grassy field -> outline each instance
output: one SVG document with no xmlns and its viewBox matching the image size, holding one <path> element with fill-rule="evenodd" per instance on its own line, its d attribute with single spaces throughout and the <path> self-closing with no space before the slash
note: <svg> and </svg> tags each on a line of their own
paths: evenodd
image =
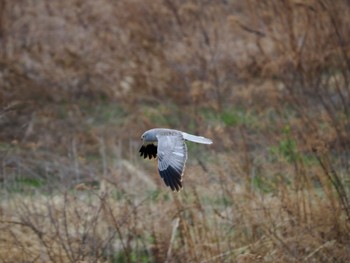
<svg viewBox="0 0 350 263">
<path fill-rule="evenodd" d="M 284 1 L 234 1 L 106 0 L 39 1 L 0 0 L 0 262 L 278 262 L 350 262 L 350 98 L 350 7 L 346 0 Z M 154 127 L 169 127 L 210 138 L 215 142 L 210 146 L 187 143 L 189 156 L 183 181 L 184 189 L 177 194 L 165 186 L 157 172 L 157 163 L 139 157 L 140 137 L 144 131 Z"/>
</svg>

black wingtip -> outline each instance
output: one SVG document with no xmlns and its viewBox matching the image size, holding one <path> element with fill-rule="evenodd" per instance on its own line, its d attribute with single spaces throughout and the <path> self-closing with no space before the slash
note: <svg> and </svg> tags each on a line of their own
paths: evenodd
<svg viewBox="0 0 350 263">
<path fill-rule="evenodd" d="M 148 157 L 150 160 L 153 156 L 153 158 L 156 158 L 157 154 L 157 146 L 156 146 L 152 144 L 147 144 L 149 145 L 142 145 L 139 151 L 140 152 L 140 156 L 143 156 L 145 160 Z"/>
<path fill-rule="evenodd" d="M 182 175 L 181 171 L 179 171 L 174 168 L 170 166 L 168 166 L 168 168 L 164 170 L 161 171 L 159 170 L 160 175 L 163 179 L 166 185 L 166 186 L 170 187 L 172 191 L 180 191 L 182 188 L 182 178 L 181 180 Z"/>
</svg>

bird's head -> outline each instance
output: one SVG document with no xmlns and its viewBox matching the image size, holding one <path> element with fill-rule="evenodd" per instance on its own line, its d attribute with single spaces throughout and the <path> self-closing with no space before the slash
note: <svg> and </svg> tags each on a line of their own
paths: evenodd
<svg viewBox="0 0 350 263">
<path fill-rule="evenodd" d="M 157 133 L 153 130 L 149 130 L 142 134 L 141 139 L 145 143 L 152 143 L 157 142 L 157 136 L 156 138 Z"/>
</svg>

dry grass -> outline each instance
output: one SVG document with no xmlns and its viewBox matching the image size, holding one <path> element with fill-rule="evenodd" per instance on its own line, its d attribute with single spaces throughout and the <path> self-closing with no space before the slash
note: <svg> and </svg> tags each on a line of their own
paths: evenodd
<svg viewBox="0 0 350 263">
<path fill-rule="evenodd" d="M 151 0 L 117 1 L 41 1 L 27 2 L 1 0 L 0 5 L 0 194 L 0 261 L 7 262 L 343 262 L 349 262 L 350 194 L 349 180 L 350 156 L 350 57 L 349 6 L 346 1 L 186 1 Z M 213 147 L 188 144 L 190 158 L 187 165 L 183 191 L 174 194 L 165 188 L 156 171 L 156 164 L 138 159 L 139 137 L 143 130 L 156 126 L 171 127 L 213 138 Z"/>
</svg>

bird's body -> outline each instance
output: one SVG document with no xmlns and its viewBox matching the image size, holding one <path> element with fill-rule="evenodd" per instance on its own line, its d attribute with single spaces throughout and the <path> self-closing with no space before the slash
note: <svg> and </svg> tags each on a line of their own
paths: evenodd
<svg viewBox="0 0 350 263">
<path fill-rule="evenodd" d="M 149 157 L 149 159 L 158 157 L 158 168 L 160 176 L 162 177 L 166 185 L 170 187 L 174 191 L 179 191 L 182 187 L 182 178 L 187 158 L 187 148 L 185 142 L 185 140 L 203 144 L 212 144 L 211 140 L 204 137 L 192 135 L 181 131 L 170 129 L 157 128 L 146 131 L 141 137 L 143 144 L 140 150 L 140 155 L 145 158 Z"/>
</svg>

